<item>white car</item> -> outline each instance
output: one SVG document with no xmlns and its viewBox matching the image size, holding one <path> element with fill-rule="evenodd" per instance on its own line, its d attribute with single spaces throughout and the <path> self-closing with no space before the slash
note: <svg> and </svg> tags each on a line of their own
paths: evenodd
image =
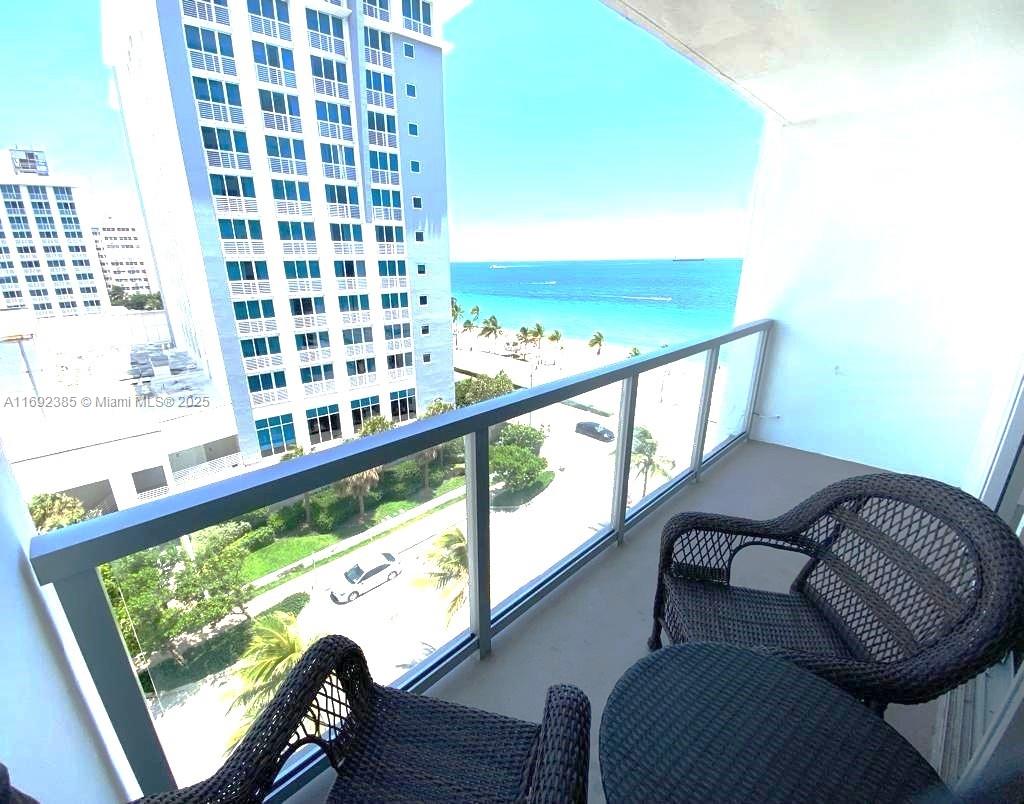
<svg viewBox="0 0 1024 804">
<path fill-rule="evenodd" d="M 356 563 L 343 574 L 343 580 L 330 589 L 331 600 L 338 605 L 352 602 L 368 591 L 396 578 L 402 571 L 401 565 L 393 554 L 385 552 L 375 556 L 371 555 L 362 564 Z"/>
</svg>

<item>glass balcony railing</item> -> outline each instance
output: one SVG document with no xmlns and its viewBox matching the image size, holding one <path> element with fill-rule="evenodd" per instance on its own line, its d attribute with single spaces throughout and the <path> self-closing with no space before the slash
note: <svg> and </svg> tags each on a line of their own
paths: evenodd
<svg viewBox="0 0 1024 804">
<path fill-rule="evenodd" d="M 362 645 L 377 681 L 421 692 L 473 653 L 489 654 L 493 637 L 603 550 L 620 543 L 633 525 L 746 436 L 771 322 L 760 320 L 709 340 L 659 351 L 446 413 L 403 399 L 401 414 L 422 417 L 399 428 L 341 443 L 341 415 L 361 428 L 389 405 L 371 389 L 349 409 L 307 402 L 313 454 L 238 475 L 35 537 L 30 551 L 38 582 L 53 585 L 109 718 L 144 794 L 193 784 L 218 766 L 233 741 L 306 643 L 323 632 L 344 633 Z M 293 790 L 323 770 L 327 760 L 305 753 L 287 766 L 278 782 Z M 266 679 L 251 669 L 269 650 L 282 671 Z"/>
</svg>

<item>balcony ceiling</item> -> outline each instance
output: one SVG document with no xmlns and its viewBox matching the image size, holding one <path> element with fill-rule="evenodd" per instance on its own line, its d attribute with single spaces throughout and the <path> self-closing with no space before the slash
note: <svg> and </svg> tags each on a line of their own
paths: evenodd
<svg viewBox="0 0 1024 804">
<path fill-rule="evenodd" d="M 1015 0 L 723 0 L 604 0 L 608 5 L 656 35 L 699 65 L 716 73 L 764 107 L 793 123 L 838 114 L 893 108 L 920 99 L 941 99 L 1020 82 L 1024 72 L 1024 4 Z"/>
</svg>

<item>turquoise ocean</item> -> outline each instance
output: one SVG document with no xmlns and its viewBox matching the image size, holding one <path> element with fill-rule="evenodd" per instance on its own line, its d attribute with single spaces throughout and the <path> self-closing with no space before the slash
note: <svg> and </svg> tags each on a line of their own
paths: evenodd
<svg viewBox="0 0 1024 804">
<path fill-rule="evenodd" d="M 540 322 L 547 332 L 557 329 L 568 339 L 589 339 L 596 329 L 602 331 L 607 342 L 649 350 L 665 344 L 676 344 L 717 334 L 732 328 L 742 259 L 711 259 L 688 261 L 656 260 L 546 262 L 452 263 L 452 292 L 466 313 L 474 306 L 480 306 L 480 320 L 494 314 L 503 328 L 514 330 Z"/>
</svg>

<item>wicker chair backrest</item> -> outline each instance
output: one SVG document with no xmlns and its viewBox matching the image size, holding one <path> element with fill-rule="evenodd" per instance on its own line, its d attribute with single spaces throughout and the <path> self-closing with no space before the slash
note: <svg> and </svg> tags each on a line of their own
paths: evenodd
<svg viewBox="0 0 1024 804">
<path fill-rule="evenodd" d="M 992 650 L 1006 651 L 1009 623 L 1020 623 L 1024 602 L 1024 553 L 1010 529 L 984 504 L 957 489 L 935 481 L 906 475 L 882 474 L 855 478 L 835 484 L 804 504 L 821 506 L 824 510 L 802 534 L 817 545 L 817 553 L 794 583 L 794 591 L 804 595 L 835 627 L 859 659 L 885 663 L 908 660 L 924 652 L 945 656 L 956 666 L 992 663 Z"/>
</svg>

